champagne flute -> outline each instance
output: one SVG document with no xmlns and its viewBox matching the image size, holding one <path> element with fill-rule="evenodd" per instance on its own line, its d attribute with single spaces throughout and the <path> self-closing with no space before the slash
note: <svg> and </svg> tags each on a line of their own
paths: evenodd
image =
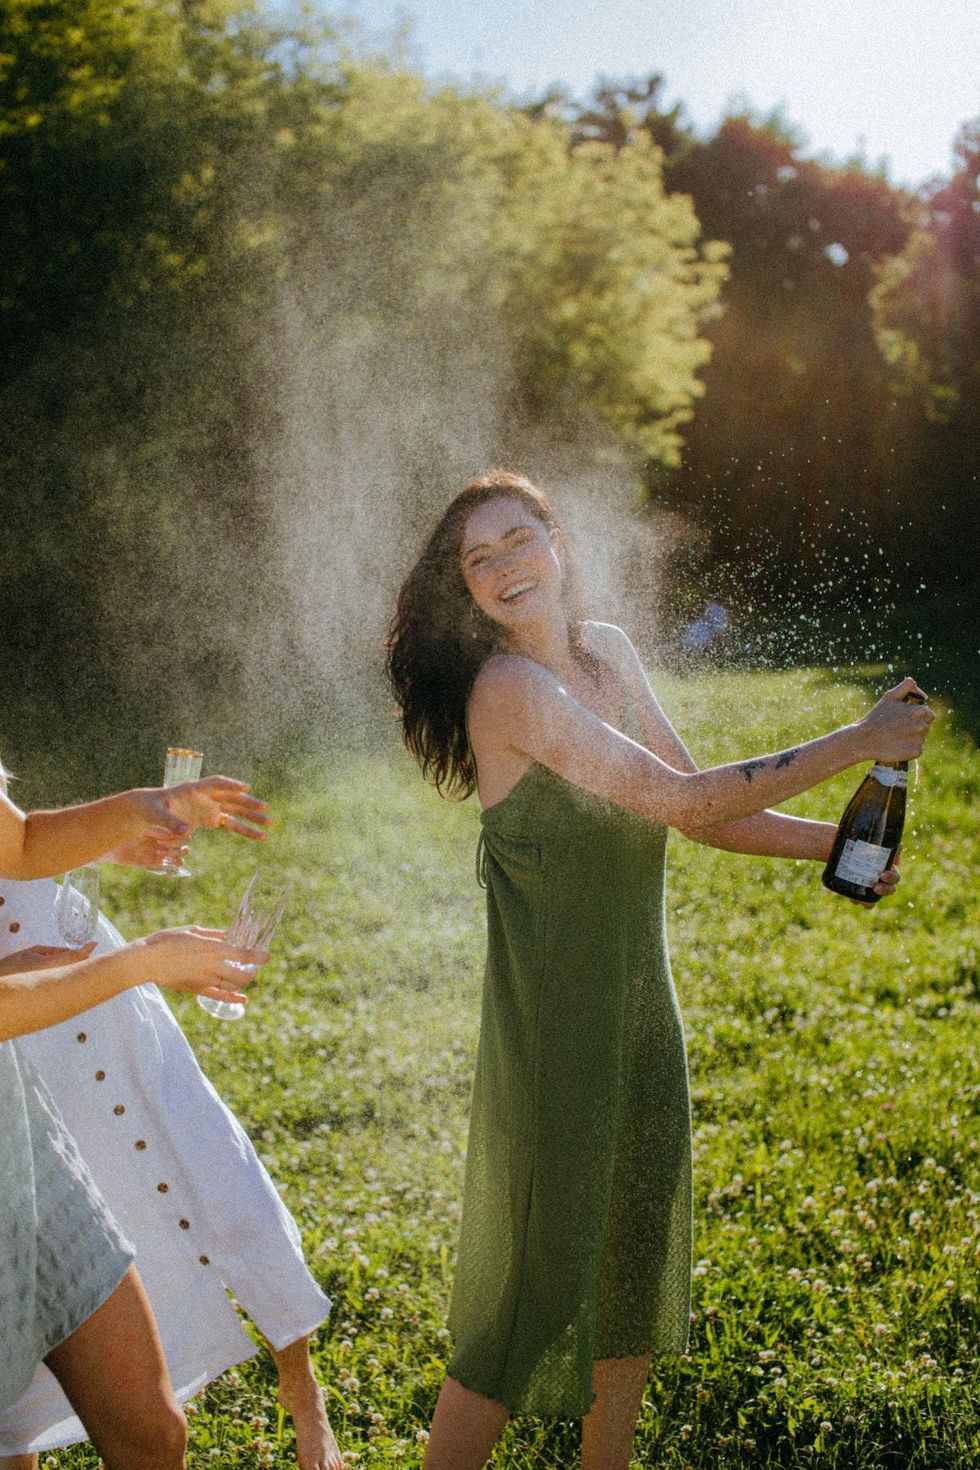
<svg viewBox="0 0 980 1470">
<path fill-rule="evenodd" d="M 169 788 L 200 777 L 203 760 L 203 752 L 191 749 L 171 746 L 166 752 L 163 786 Z M 159 874 L 177 877 L 191 877 L 191 870 L 184 865 L 179 853 L 173 856 L 164 856 L 159 868 L 152 870 Z"/>
<path fill-rule="evenodd" d="M 230 942 L 244 947 L 267 949 L 285 910 L 292 884 L 273 877 L 267 877 L 257 869 L 248 885 L 226 937 Z M 216 1000 L 210 997 L 197 995 L 198 1004 L 212 1017 L 225 1020 L 238 1020 L 245 1014 L 245 1007 L 238 1002 Z M 247 974 L 254 973 L 255 966 L 232 961 L 233 967 Z"/>
<path fill-rule="evenodd" d="M 59 931 L 66 944 L 72 947 L 82 947 L 96 937 L 99 917 L 99 870 L 95 866 L 87 865 L 65 873 L 56 904 L 56 913 Z"/>
</svg>

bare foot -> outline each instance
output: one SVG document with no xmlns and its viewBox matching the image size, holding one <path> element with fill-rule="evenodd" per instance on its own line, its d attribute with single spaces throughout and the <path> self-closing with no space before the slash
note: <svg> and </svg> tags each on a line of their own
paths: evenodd
<svg viewBox="0 0 980 1470">
<path fill-rule="evenodd" d="M 287 1381 L 281 1379 L 278 1395 L 282 1407 L 292 1417 L 297 1441 L 297 1460 L 300 1470 L 344 1470 L 342 1458 L 325 1409 L 322 1389 L 311 1372 L 293 1376 Z"/>
</svg>

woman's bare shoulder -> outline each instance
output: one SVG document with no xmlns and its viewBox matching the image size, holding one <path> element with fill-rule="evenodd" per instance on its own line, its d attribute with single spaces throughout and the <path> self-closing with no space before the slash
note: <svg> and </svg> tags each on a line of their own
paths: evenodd
<svg viewBox="0 0 980 1470">
<path fill-rule="evenodd" d="M 543 688 L 556 686 L 555 676 L 540 663 L 518 654 L 499 653 L 492 655 L 483 663 L 474 680 L 469 699 L 470 707 L 490 701 L 497 705 L 502 700 L 519 702 L 542 692 Z"/>
<path fill-rule="evenodd" d="M 580 624 L 584 642 L 591 652 L 609 662 L 623 673 L 635 666 L 638 656 L 630 639 L 623 629 L 614 624 L 589 620 Z"/>
</svg>

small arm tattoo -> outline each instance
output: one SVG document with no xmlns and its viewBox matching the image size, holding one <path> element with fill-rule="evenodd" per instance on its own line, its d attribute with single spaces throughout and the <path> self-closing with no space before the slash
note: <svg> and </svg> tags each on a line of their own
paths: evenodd
<svg viewBox="0 0 980 1470">
<path fill-rule="evenodd" d="M 781 753 L 777 759 L 774 768 L 779 769 L 791 765 L 795 759 L 798 753 L 798 747 Z"/>
<path fill-rule="evenodd" d="M 764 760 L 755 760 L 742 763 L 739 768 L 748 783 L 752 783 L 755 771 L 764 767 L 766 763 Z"/>
</svg>

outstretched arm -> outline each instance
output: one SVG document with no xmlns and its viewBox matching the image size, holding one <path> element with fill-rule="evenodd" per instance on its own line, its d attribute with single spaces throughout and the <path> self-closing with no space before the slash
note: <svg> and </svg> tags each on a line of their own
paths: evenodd
<svg viewBox="0 0 980 1470">
<path fill-rule="evenodd" d="M 168 788 L 135 789 L 78 806 L 50 811 L 22 812 L 0 790 L 0 876 L 21 880 L 51 876 L 100 858 L 113 851 L 147 839 L 178 842 L 198 827 L 222 827 L 256 839 L 263 835 L 260 829 L 269 823 L 265 804 L 250 795 L 247 784 L 220 775 Z"/>
<path fill-rule="evenodd" d="M 251 982 L 251 974 L 235 968 L 235 964 L 259 965 L 269 957 L 264 952 L 230 944 L 222 931 L 194 927 L 157 932 L 104 955 L 92 956 L 92 944 L 73 952 L 40 946 L 15 953 L 0 962 L 0 1041 L 47 1027 L 101 1003 L 138 984 L 152 982 L 168 987 L 208 995 L 215 999 L 246 1002 L 240 987 Z"/>
<path fill-rule="evenodd" d="M 26 814 L 16 807 L 5 794 L 0 793 L 0 876 L 21 880 L 50 876 L 94 860 L 119 843 L 151 830 L 162 835 L 180 835 L 187 832 L 187 824 L 152 799 L 157 794 L 148 790 L 125 792 L 97 801 L 55 811 L 40 811 Z"/>
<path fill-rule="evenodd" d="M 702 771 L 681 770 L 605 723 L 568 692 L 557 677 L 537 662 L 514 656 L 499 656 L 489 659 L 478 675 L 470 698 L 469 721 L 475 743 L 484 739 L 546 766 L 573 783 L 620 806 L 684 831 L 699 831 L 750 816 L 803 791 L 858 762 L 870 759 L 901 760 L 919 755 L 933 717 L 928 708 L 903 704 L 904 694 L 917 687 L 910 678 L 884 696 L 862 720 L 786 750 Z"/>
<path fill-rule="evenodd" d="M 826 863 L 836 829 L 835 824 L 763 810 L 746 817 L 705 827 L 684 829 L 684 835 L 697 842 L 737 853 L 811 860 Z M 635 648 L 622 630 L 610 624 L 592 625 L 605 654 L 620 671 L 638 721 L 642 742 L 663 761 L 688 774 L 696 773 L 699 768 L 655 696 Z"/>
<path fill-rule="evenodd" d="M 788 858 L 826 863 L 837 829 L 836 824 L 765 810 L 739 820 L 698 829 L 685 829 L 684 835 L 699 843 L 742 854 Z M 657 700 L 635 649 L 625 633 L 610 625 L 594 625 L 607 653 L 620 669 L 639 723 L 644 743 L 664 760 L 689 773 L 699 769 Z M 875 891 L 879 897 L 888 897 L 894 893 L 900 877 L 896 864 L 880 875 Z M 874 907 L 857 900 L 850 901 L 862 907 Z"/>
</svg>

